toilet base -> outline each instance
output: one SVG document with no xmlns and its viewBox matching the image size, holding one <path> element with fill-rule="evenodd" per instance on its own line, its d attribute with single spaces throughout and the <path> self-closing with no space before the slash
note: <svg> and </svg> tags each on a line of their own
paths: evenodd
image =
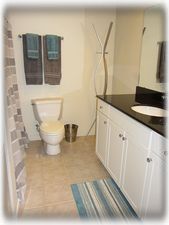
<svg viewBox="0 0 169 225">
<path fill-rule="evenodd" d="M 60 153 L 60 145 L 59 144 L 57 145 L 52 145 L 44 143 L 44 147 L 45 147 L 46 154 L 51 155 L 56 155 Z"/>
</svg>

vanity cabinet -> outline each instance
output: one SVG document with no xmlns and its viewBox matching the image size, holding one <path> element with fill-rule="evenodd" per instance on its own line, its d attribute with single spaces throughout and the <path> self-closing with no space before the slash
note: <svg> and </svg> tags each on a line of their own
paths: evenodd
<svg viewBox="0 0 169 225">
<path fill-rule="evenodd" d="M 96 149 L 96 153 L 99 158 L 105 167 L 106 163 L 106 159 L 107 149 L 106 151 L 107 147 L 106 148 L 107 144 L 107 139 L 108 137 L 107 132 L 108 132 L 107 121 L 108 119 L 103 113 L 99 112 L 97 114 L 97 130 L 96 134 L 97 138 Z"/>
<path fill-rule="evenodd" d="M 145 183 L 145 187 L 143 197 L 142 208 L 142 212 L 141 212 L 143 219 L 144 217 L 148 218 L 163 217 L 165 213 L 166 195 L 166 172 L 167 174 L 166 167 L 167 153 L 166 149 L 167 145 L 167 140 L 156 133 L 154 131 L 153 133 L 150 157 L 147 158 L 148 168 L 147 172 L 148 171 Z"/>
<path fill-rule="evenodd" d="M 147 176 L 147 184 L 149 185 L 148 192 L 150 193 L 146 194 L 145 192 L 145 195 L 147 195 L 147 204 L 145 204 L 146 208 L 145 210 L 144 207 L 143 205 L 143 211 L 142 213 L 143 217 L 147 218 L 151 218 L 151 217 L 155 218 L 155 217 L 159 218 L 164 216 L 165 215 L 165 211 L 166 191 L 166 186 L 165 182 L 166 170 L 166 166 L 162 159 L 153 153 L 150 156 L 150 164 L 149 166 L 150 174 L 151 175 Z M 144 211 L 144 215 L 143 213 Z"/>
<path fill-rule="evenodd" d="M 127 144 L 125 155 L 123 171 L 123 176 L 121 184 L 121 189 L 123 193 L 126 197 L 132 206 L 136 213 L 140 216 L 142 198 L 143 196 L 144 184 L 147 172 L 147 165 L 148 149 L 144 148 L 136 142 L 135 142 L 134 138 L 130 135 L 126 135 L 126 146 Z"/>
<path fill-rule="evenodd" d="M 123 141 L 125 132 L 117 125 L 111 121 L 109 121 L 109 132 L 108 143 L 107 165 L 106 163 L 107 169 L 108 171 L 119 187 L 121 186 L 122 173 L 123 161 L 124 154 L 125 142 Z"/>
<path fill-rule="evenodd" d="M 97 114 L 97 123 L 96 146 L 96 153 L 106 168 L 121 190 L 137 214 L 142 218 L 149 217 L 152 215 L 159 213 L 164 205 L 163 201 L 164 193 L 163 189 L 164 185 L 164 166 L 163 162 L 166 155 L 165 144 L 165 138 L 126 115 L 115 108 L 98 99 Z"/>
</svg>

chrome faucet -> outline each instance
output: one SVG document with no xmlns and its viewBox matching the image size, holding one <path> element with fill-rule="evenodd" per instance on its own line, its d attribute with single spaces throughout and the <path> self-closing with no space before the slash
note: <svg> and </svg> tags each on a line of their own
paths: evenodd
<svg viewBox="0 0 169 225">
<path fill-rule="evenodd" d="M 161 96 L 163 100 L 166 100 L 167 96 L 165 94 Z"/>
</svg>

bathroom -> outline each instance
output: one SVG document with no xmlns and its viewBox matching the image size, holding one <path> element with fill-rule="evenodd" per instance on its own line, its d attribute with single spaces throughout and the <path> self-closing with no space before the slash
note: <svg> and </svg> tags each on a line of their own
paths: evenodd
<svg viewBox="0 0 169 225">
<path fill-rule="evenodd" d="M 98 121 L 96 121 L 96 110 L 98 99 L 95 95 L 102 95 L 104 88 L 105 70 L 102 60 L 97 68 L 101 55 L 101 49 L 98 37 L 104 43 L 111 21 L 112 25 L 107 44 L 105 57 L 107 63 L 108 79 L 106 95 L 130 95 L 135 93 L 138 86 L 157 91 L 158 93 L 166 92 L 164 83 L 157 82 L 155 77 L 147 81 L 145 77 L 141 77 L 141 63 L 148 60 L 143 60 L 143 32 L 147 15 L 151 14 L 151 10 L 157 11 L 159 7 L 164 17 L 164 11 L 158 6 L 148 7 L 131 8 L 118 8 L 113 7 L 107 8 L 88 8 L 82 7 L 76 8 L 42 7 L 39 9 L 36 7 L 8 7 L 5 12 L 5 17 L 12 28 L 12 37 L 20 105 L 24 125 L 29 141 L 26 147 L 22 152 L 24 160 L 25 185 L 19 189 L 21 192 L 21 200 L 18 201 L 18 196 L 16 192 L 16 184 L 12 159 L 9 150 L 6 157 L 7 178 L 3 184 L 9 183 L 9 187 L 6 191 L 4 199 L 8 202 L 7 207 L 12 215 L 17 215 L 23 219 L 38 217 L 39 219 L 44 218 L 57 218 L 62 219 L 66 218 L 79 219 L 78 210 L 72 194 L 71 185 L 86 182 L 103 179 L 110 179 L 111 175 L 102 161 L 97 154 L 96 150 L 98 143 Z M 49 85 L 44 82 L 40 85 L 26 84 L 24 68 L 23 47 L 22 35 L 27 33 L 33 33 L 43 36 L 49 34 L 57 35 L 62 37 L 61 44 L 61 82 L 57 85 Z M 61 97 L 63 100 L 62 104 L 60 121 L 64 124 L 78 124 L 77 137 L 75 142 L 67 142 L 64 137 L 60 144 L 60 152 L 56 155 L 47 155 L 37 128 L 37 122 L 33 110 L 32 99 L 43 98 L 49 98 L 52 97 Z M 163 132 L 157 134 L 165 140 L 164 125 L 159 124 L 161 130 L 162 126 Z M 5 143 L 6 148 L 12 150 L 7 136 Z M 164 218 L 164 212 L 161 212 L 159 218 Z M 150 68 L 156 68 L 153 61 Z M 8 137 L 8 126 L 5 133 Z M 150 134 L 150 138 L 154 135 Z M 102 143 L 102 135 L 100 140 Z M 136 212 L 132 211 L 132 215 Z"/>
</svg>

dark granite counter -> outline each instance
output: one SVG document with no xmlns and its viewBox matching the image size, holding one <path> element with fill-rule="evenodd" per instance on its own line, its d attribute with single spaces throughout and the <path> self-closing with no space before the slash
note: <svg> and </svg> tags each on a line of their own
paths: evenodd
<svg viewBox="0 0 169 225">
<path fill-rule="evenodd" d="M 148 127 L 158 133 L 163 136 L 166 136 L 165 128 L 166 123 L 166 119 L 167 118 L 150 116 L 142 114 L 136 112 L 131 109 L 131 106 L 141 104 L 138 102 L 136 102 L 136 98 L 134 94 L 133 95 L 129 95 L 128 94 L 124 95 L 108 95 L 102 96 L 104 95 L 98 95 L 97 97 L 105 102 L 110 105 L 134 119 Z"/>
</svg>

